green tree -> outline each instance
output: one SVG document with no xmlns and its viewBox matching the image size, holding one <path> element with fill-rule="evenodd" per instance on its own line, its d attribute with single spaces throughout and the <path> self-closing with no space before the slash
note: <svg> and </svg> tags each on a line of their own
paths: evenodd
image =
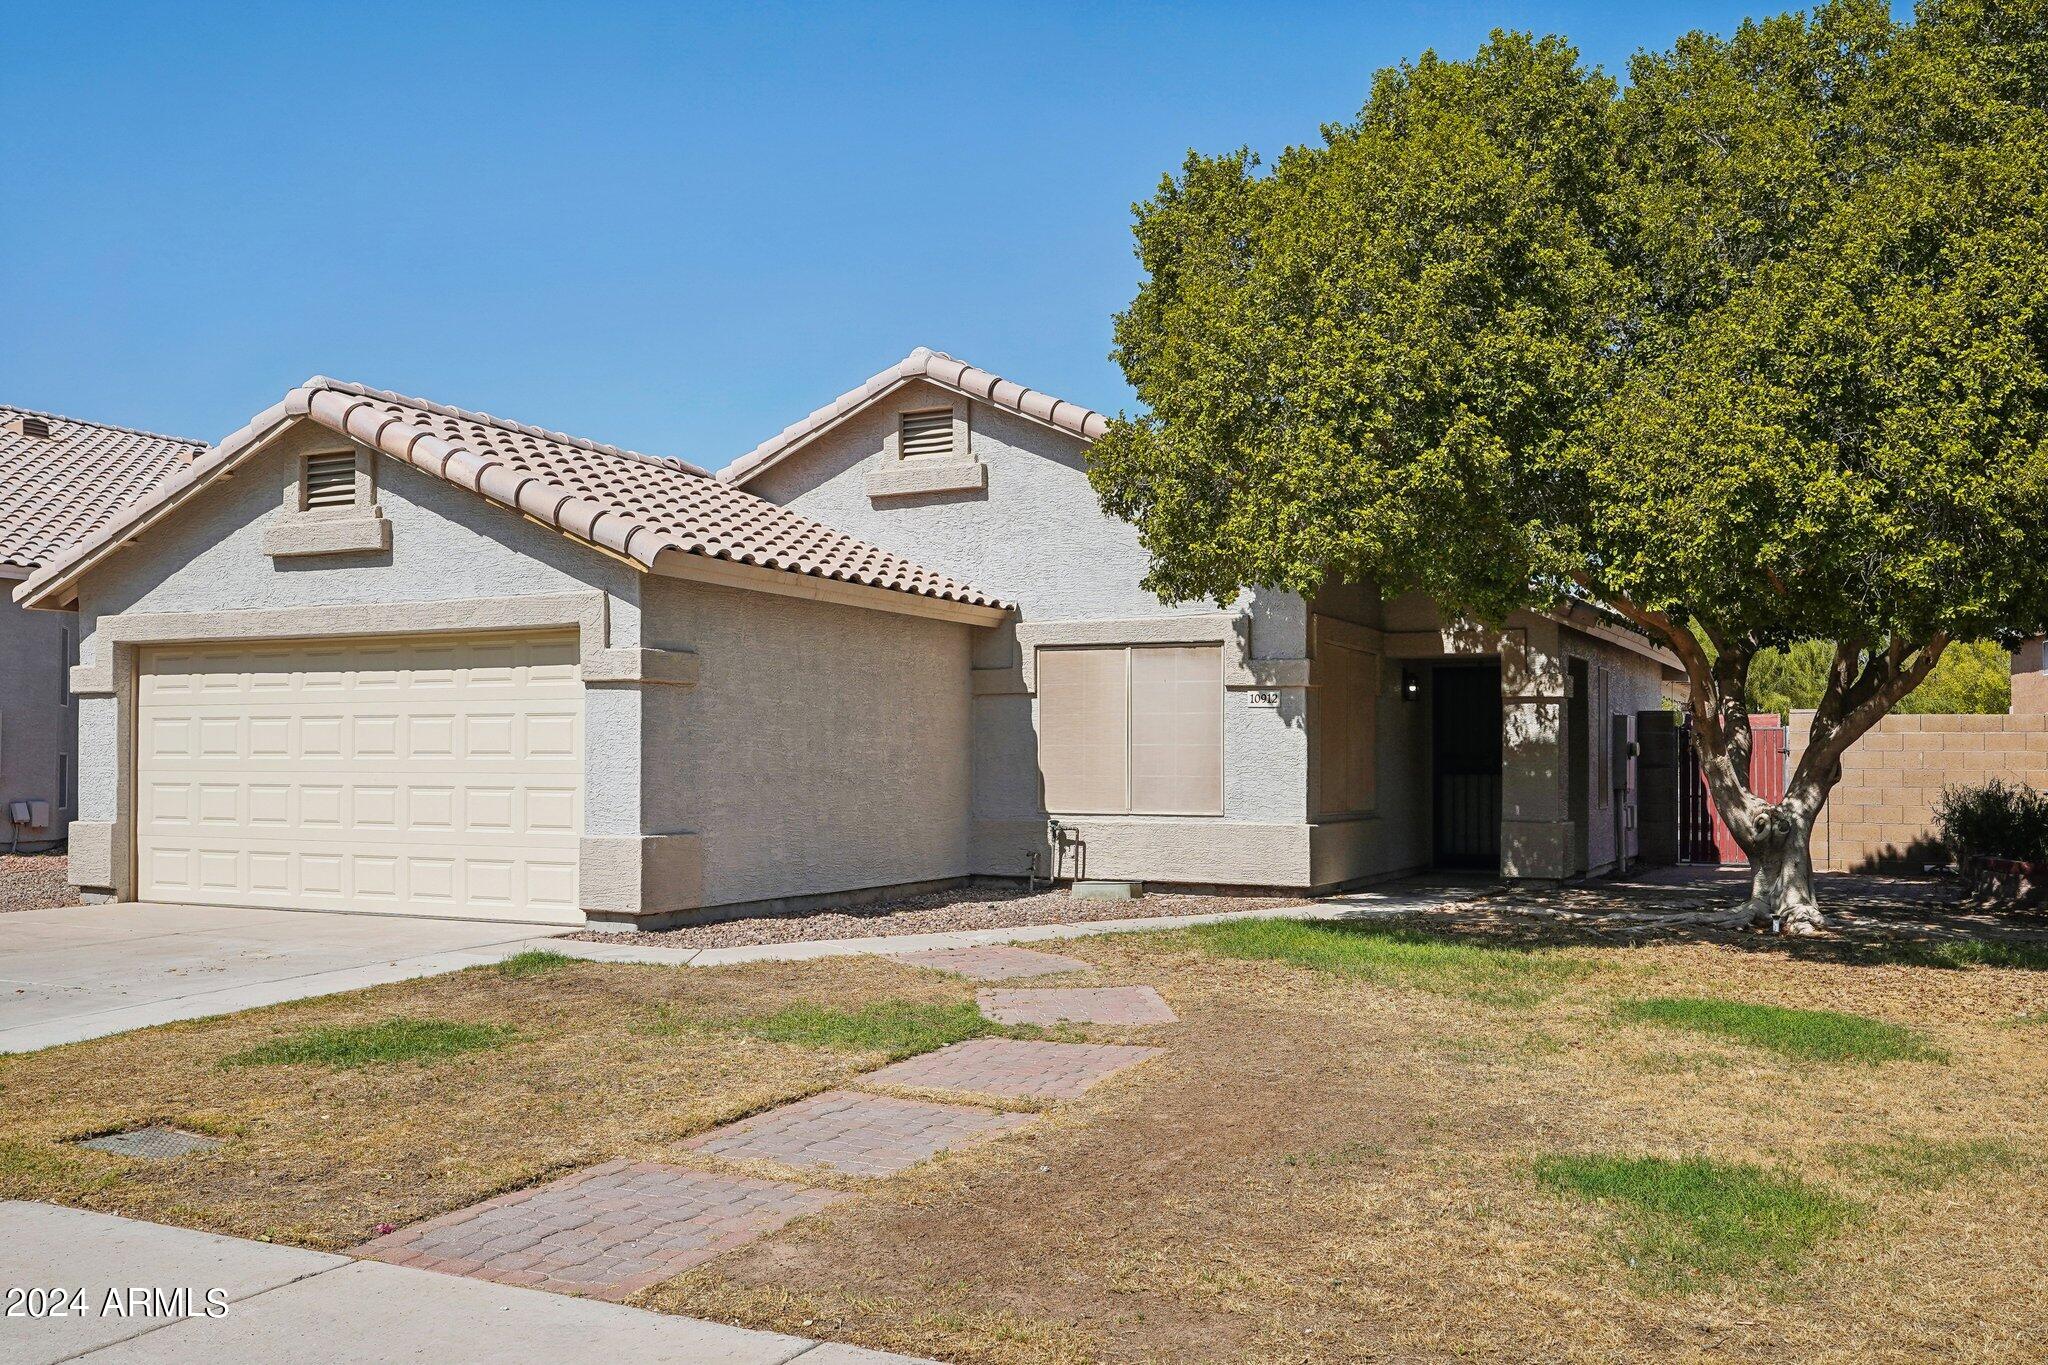
<svg viewBox="0 0 2048 1365">
<path fill-rule="evenodd" d="M 1847 747 L 1926 678 L 1950 643 L 2048 630 L 2048 0 L 1930 0 L 1904 25 L 1878 0 L 1840 1 L 1637 57 L 1624 90 L 1557 39 L 1498 33 L 1471 61 L 1420 60 L 1380 74 L 1360 115 L 1264 169 L 1249 151 L 1191 157 L 1136 214 L 1144 283 L 1117 325 L 1118 358 L 1145 406 L 1096 444 L 1090 473 L 1106 508 L 1134 522 L 1153 560 L 1148 584 L 1167 598 L 1226 600 L 1253 584 L 1312 593 L 1332 578 L 1427 592 L 1447 608 L 1486 617 L 1586 596 L 1620 613 L 1681 658 L 1711 794 L 1755 869 L 1750 899 L 1730 917 L 1818 928 L 1807 842 Z M 1811 743 L 1777 803 L 1747 790 L 1747 692 L 1758 654 L 1808 639 L 1828 642 Z"/>
<path fill-rule="evenodd" d="M 1893 708 L 1900 713 L 2005 713 L 2011 708 L 2010 653 L 1995 642 L 1963 642 L 1949 645 L 1926 679 Z M 1754 712 L 1773 711 L 1783 715 L 1794 709 L 1814 709 L 1824 693 L 1835 647 L 1823 641 L 1800 641 L 1784 649 L 1760 649 L 1751 664 L 1746 704 Z"/>
</svg>

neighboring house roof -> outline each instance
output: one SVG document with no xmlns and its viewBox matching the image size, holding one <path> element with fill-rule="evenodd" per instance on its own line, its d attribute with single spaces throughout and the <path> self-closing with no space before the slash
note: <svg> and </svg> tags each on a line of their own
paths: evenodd
<svg viewBox="0 0 2048 1365">
<path fill-rule="evenodd" d="M 1093 441 L 1106 432 L 1108 419 L 1101 413 L 1022 386 L 950 356 L 919 346 L 903 359 L 794 424 L 723 468 L 718 477 L 738 485 L 760 474 L 843 421 L 906 384 L 924 380 L 982 402 L 1014 412 L 1085 441 Z"/>
<path fill-rule="evenodd" d="M 103 528 L 119 510 L 192 462 L 206 443 L 0 404 L 0 578 L 22 576 Z M 40 425 L 48 434 L 33 434 Z"/>
<path fill-rule="evenodd" d="M 508 420 L 317 376 L 207 452 L 178 477 L 138 501 L 30 580 L 16 596 L 37 600 L 84 573 L 94 562 L 294 422 L 303 418 L 545 524 L 653 569 L 663 554 L 684 554 L 993 609 L 1006 606 L 994 597 L 804 516 L 727 485 L 694 464 L 636 453 Z"/>
</svg>

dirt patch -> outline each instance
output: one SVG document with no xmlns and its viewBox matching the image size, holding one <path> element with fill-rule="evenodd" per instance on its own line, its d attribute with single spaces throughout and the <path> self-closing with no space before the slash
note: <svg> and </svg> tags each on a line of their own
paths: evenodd
<svg viewBox="0 0 2048 1365">
<path fill-rule="evenodd" d="M 0 855 L 0 913 L 15 911 L 77 905 L 81 903 L 76 890 L 68 884 L 68 858 L 62 853 Z"/>
<path fill-rule="evenodd" d="M 1063 891 L 1031 893 L 982 887 L 951 890 L 877 904 L 680 927 L 668 930 L 630 933 L 580 932 L 565 937 L 614 944 L 628 943 L 689 949 L 743 946 L 881 936 L 1207 914 L 1305 904 L 1300 898 L 1178 894 L 1150 894 L 1129 901 L 1074 897 Z"/>
</svg>

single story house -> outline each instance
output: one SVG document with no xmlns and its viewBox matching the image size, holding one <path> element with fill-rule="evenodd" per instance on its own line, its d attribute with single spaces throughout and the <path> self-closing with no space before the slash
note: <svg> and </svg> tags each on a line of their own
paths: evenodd
<svg viewBox="0 0 2048 1365">
<path fill-rule="evenodd" d="M 1632 840 L 1631 725 L 1677 675 L 1670 657 L 1589 609 L 1515 616 L 1495 629 L 1442 619 L 1429 603 L 1336 584 L 1313 600 L 1258 592 L 1229 607 L 1163 604 L 1139 586 L 1146 562 L 1132 529 L 1103 514 L 1084 478 L 1085 450 L 1106 419 L 922 348 L 716 474 L 527 425 L 327 379 L 312 379 L 20 586 L 20 601 L 79 613 L 80 809 L 72 833 L 72 876 L 91 896 L 647 926 L 1030 874 L 1214 886 L 1331 889 L 1438 865 L 1564 878 L 1624 858 Z"/>
<path fill-rule="evenodd" d="M 124 505 L 191 463 L 205 443 L 0 404 L 0 583 L 11 588 L 48 560 L 101 528 Z M 69 687 L 69 667 L 75 661 L 78 630 L 74 614 L 31 612 L 10 599 L 0 603 L 0 850 L 38 851 L 64 840 L 76 799 L 76 715 Z"/>
</svg>

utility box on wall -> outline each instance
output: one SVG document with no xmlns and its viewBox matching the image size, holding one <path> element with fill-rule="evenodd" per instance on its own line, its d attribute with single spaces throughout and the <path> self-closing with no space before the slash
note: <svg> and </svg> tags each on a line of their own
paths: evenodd
<svg viewBox="0 0 2048 1365">
<path fill-rule="evenodd" d="M 1680 718 L 1675 712 L 1659 710 L 1639 712 L 1636 717 L 1637 745 L 1637 859 L 1647 866 L 1670 866 L 1678 863 L 1679 847 L 1678 796 L 1682 734 Z"/>
<path fill-rule="evenodd" d="M 9 803 L 8 813 L 10 824 L 18 828 L 33 829 L 47 829 L 50 825 L 50 802 L 42 800 L 16 800 Z"/>
</svg>

